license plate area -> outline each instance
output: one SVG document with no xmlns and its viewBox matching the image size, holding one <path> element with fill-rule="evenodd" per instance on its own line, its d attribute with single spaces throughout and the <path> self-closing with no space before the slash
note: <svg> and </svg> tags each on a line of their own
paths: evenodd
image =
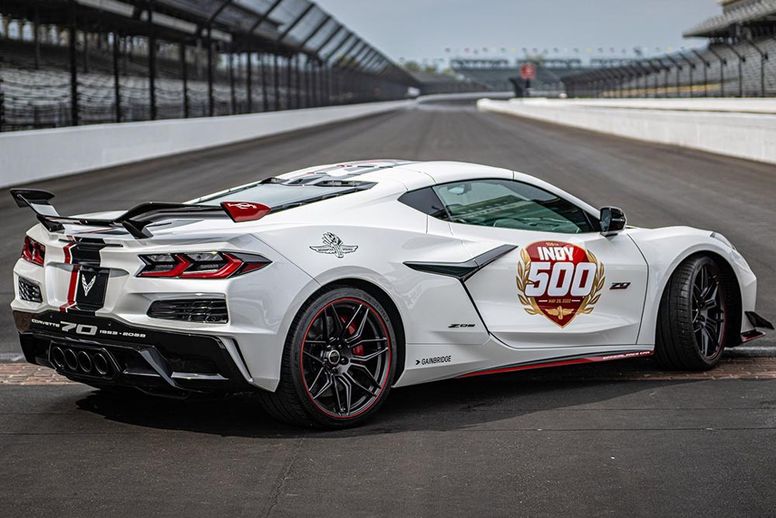
<svg viewBox="0 0 776 518">
<path fill-rule="evenodd" d="M 94 311 L 104 306 L 108 282 L 110 275 L 110 270 L 105 268 L 100 268 L 84 265 L 75 265 L 75 269 L 72 271 L 68 293 L 68 302 L 72 303 L 77 309 L 87 311 Z"/>
</svg>

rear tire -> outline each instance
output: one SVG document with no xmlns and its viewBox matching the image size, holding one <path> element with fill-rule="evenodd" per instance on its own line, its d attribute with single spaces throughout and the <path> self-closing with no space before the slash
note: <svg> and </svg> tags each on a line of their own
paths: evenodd
<svg viewBox="0 0 776 518">
<path fill-rule="evenodd" d="M 350 287 L 337 287 L 316 296 L 302 307 L 293 322 L 285 345 L 279 385 L 274 393 L 262 392 L 260 398 L 264 408 L 274 418 L 293 425 L 327 428 L 344 428 L 361 424 L 376 412 L 388 396 L 396 367 L 396 336 L 388 314 L 379 301 L 363 290 Z"/>
<path fill-rule="evenodd" d="M 708 256 L 693 256 L 678 266 L 672 275 L 661 299 L 657 324 L 655 356 L 660 366 L 665 369 L 700 371 L 712 369 L 718 364 L 726 345 L 731 342 L 732 331 L 730 324 L 736 320 L 732 316 L 735 282 L 719 265 L 715 260 Z"/>
</svg>

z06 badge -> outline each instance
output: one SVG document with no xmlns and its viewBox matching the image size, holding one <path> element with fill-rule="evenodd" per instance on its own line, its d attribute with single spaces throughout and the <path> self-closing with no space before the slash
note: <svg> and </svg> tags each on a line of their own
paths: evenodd
<svg viewBox="0 0 776 518">
<path fill-rule="evenodd" d="M 526 312 L 531 315 L 542 315 L 561 327 L 569 325 L 578 314 L 590 314 L 599 300 L 605 283 L 605 268 L 592 252 L 570 243 L 550 241 L 534 242 L 522 249 L 517 267 L 517 279 L 518 297 Z"/>
</svg>

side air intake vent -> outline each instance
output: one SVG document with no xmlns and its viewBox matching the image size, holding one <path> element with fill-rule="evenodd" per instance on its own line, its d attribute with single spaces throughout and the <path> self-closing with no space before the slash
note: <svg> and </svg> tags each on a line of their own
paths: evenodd
<svg viewBox="0 0 776 518">
<path fill-rule="evenodd" d="M 19 277 L 18 287 L 19 289 L 19 295 L 21 299 L 26 301 L 40 303 L 42 302 L 42 296 L 40 287 L 36 284 L 22 277 Z"/>
<path fill-rule="evenodd" d="M 153 302 L 150 307 L 147 314 L 152 318 L 190 322 L 209 323 L 228 323 L 228 313 L 226 303 L 224 299 L 176 299 L 174 300 L 162 300 Z"/>
</svg>

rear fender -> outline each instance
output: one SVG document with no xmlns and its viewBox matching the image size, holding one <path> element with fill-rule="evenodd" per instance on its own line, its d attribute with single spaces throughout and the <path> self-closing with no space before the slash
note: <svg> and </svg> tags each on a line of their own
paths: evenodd
<svg viewBox="0 0 776 518">
<path fill-rule="evenodd" d="M 354 279 L 372 284 L 385 293 L 395 305 L 403 322 L 408 361 L 414 361 L 411 351 L 416 347 L 456 344 L 466 346 L 484 344 L 488 338 L 487 332 L 461 282 L 454 278 L 415 270 L 405 265 L 405 261 L 465 261 L 471 257 L 461 241 L 450 237 L 425 234 L 425 215 L 417 213 L 421 219 L 418 225 L 420 232 L 390 228 L 345 226 L 341 225 L 312 226 L 308 225 L 260 232 L 259 237 L 307 273 L 316 282 L 290 307 L 281 327 L 284 333 L 288 334 L 294 317 L 315 289 L 347 279 Z M 325 246 L 321 236 L 329 232 L 338 237 L 343 245 L 351 247 L 340 257 L 328 250 L 318 251 L 316 247 Z"/>
</svg>

